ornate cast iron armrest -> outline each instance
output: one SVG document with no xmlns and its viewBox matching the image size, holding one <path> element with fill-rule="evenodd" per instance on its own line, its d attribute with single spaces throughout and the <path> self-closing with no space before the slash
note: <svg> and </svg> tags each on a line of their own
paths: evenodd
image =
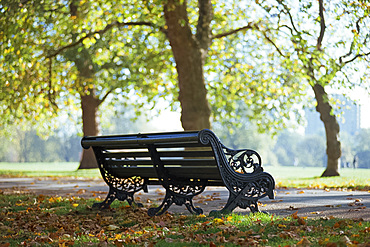
<svg viewBox="0 0 370 247">
<path fill-rule="evenodd" d="M 248 149 L 244 149 L 236 150 L 230 149 L 223 145 L 222 146 L 224 152 L 230 166 L 235 172 L 243 174 L 253 174 L 263 172 L 262 163 L 261 157 L 260 156 L 256 151 Z"/>
</svg>

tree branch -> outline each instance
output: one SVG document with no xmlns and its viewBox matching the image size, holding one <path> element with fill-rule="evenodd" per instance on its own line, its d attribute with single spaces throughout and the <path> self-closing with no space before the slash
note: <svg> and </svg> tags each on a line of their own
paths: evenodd
<svg viewBox="0 0 370 247">
<path fill-rule="evenodd" d="M 351 59 L 347 61 L 343 62 L 342 59 L 344 57 L 340 57 L 340 63 L 342 63 L 347 64 L 352 62 L 358 58 L 366 56 L 369 56 L 370 54 L 370 52 L 367 52 L 369 53 L 358 54 Z"/>
<path fill-rule="evenodd" d="M 236 33 L 240 31 L 243 31 L 244 30 L 257 28 L 257 24 L 255 23 L 249 22 L 251 23 L 247 23 L 249 24 L 243 27 L 240 27 L 240 28 L 228 31 L 224 33 L 222 33 L 212 36 L 212 39 L 222 38 Z"/>
<path fill-rule="evenodd" d="M 361 57 L 370 55 L 370 52 L 366 53 L 360 54 L 355 55 L 353 58 L 347 61 L 343 62 L 343 59 L 350 56 L 352 53 L 356 44 L 356 39 L 354 38 L 352 42 L 350 47 L 349 52 L 344 55 L 340 57 L 339 58 L 339 62 L 345 64 L 352 62 L 358 58 Z M 364 17 L 365 19 L 365 16 L 361 16 L 363 17 L 359 17 L 355 24 L 356 25 L 356 29 L 359 35 L 360 31 L 360 26 L 359 24 Z M 366 46 L 367 40 L 367 39 L 369 36 L 369 34 L 366 34 L 363 44 L 364 45 Z"/>
<path fill-rule="evenodd" d="M 105 95 L 104 95 L 102 99 L 99 100 L 98 106 L 103 103 L 110 93 L 112 93 L 114 89 L 109 90 Z"/>
<path fill-rule="evenodd" d="M 320 25 L 320 34 L 317 41 L 317 45 L 316 46 L 318 50 L 321 50 L 322 42 L 324 35 L 326 27 L 325 24 L 324 13 L 323 0 L 319 0 L 319 7 Z"/>
<path fill-rule="evenodd" d="M 76 46 L 80 44 L 86 39 L 91 37 L 97 34 L 101 35 L 105 33 L 114 27 L 131 26 L 148 26 L 152 27 L 156 26 L 153 23 L 149 22 L 122 22 L 116 21 L 107 25 L 104 29 L 96 31 L 92 31 L 86 34 L 85 36 L 70 44 L 60 48 L 51 53 L 46 56 L 46 58 L 50 58 L 54 57 L 59 54 L 65 50 Z"/>
<path fill-rule="evenodd" d="M 286 54 L 285 56 L 282 52 L 275 43 L 275 42 L 270 39 L 265 32 L 262 32 L 267 41 L 273 45 L 277 51 L 281 56 L 286 57 Z"/>
<path fill-rule="evenodd" d="M 296 27 L 295 26 L 292 15 L 291 16 L 290 10 L 286 4 L 284 4 L 282 0 L 278 0 L 277 2 L 283 6 L 286 12 L 286 14 L 288 14 L 292 27 L 296 33 L 300 33 Z"/>
</svg>

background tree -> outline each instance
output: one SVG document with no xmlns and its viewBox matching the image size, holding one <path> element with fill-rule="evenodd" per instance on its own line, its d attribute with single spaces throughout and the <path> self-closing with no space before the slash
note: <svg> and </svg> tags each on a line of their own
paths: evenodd
<svg viewBox="0 0 370 247">
<path fill-rule="evenodd" d="M 35 123 L 42 127 L 56 119 L 58 113 L 62 110 L 70 110 L 69 106 L 80 104 L 83 129 L 83 135 L 97 135 L 99 131 L 98 109 L 109 95 L 116 94 L 110 100 L 117 103 L 114 99 L 123 99 L 128 97 L 137 96 L 136 104 L 141 107 L 145 101 L 153 102 L 161 96 L 158 92 L 159 85 L 163 83 L 160 76 L 168 61 L 165 48 L 155 49 L 159 45 L 164 45 L 160 37 L 156 37 L 152 43 L 152 29 L 144 28 L 151 25 L 143 21 L 135 22 L 124 22 L 121 5 L 114 5 L 104 2 L 76 1 L 72 0 L 68 2 L 11 1 L 3 2 L 0 6 L 2 27 L 0 49 L 1 66 L 0 73 L 5 83 L 1 84 L 1 105 L 0 112 L 4 117 L 2 121 L 3 127 L 27 121 Z M 96 162 L 91 150 L 84 150 L 81 161 L 80 168 L 89 168 L 96 167 Z M 129 28 L 121 32 L 119 27 L 138 26 L 140 33 L 136 33 Z M 54 128 L 53 124 L 49 124 L 50 129 Z M 136 8 L 135 12 L 140 13 Z"/>
<path fill-rule="evenodd" d="M 313 89 L 316 102 L 316 109 L 320 114 L 320 118 L 323 122 L 325 127 L 326 141 L 327 167 L 322 176 L 338 176 L 339 160 L 341 156 L 341 144 L 339 138 L 339 126 L 337 118 L 333 112 L 333 104 L 327 91 L 331 88 L 351 89 L 361 81 L 357 68 L 364 65 L 358 62 L 370 55 L 368 43 L 369 39 L 369 28 L 370 20 L 369 3 L 365 1 L 357 1 L 349 2 L 345 1 L 325 2 L 321 0 L 313 2 L 300 1 L 299 6 L 291 5 L 284 1 L 277 0 L 275 5 L 265 5 L 264 7 L 274 24 L 269 33 L 265 33 L 265 37 L 270 41 L 278 54 L 286 60 L 281 64 Z M 274 40 L 268 36 L 274 34 L 280 40 Z"/>
</svg>

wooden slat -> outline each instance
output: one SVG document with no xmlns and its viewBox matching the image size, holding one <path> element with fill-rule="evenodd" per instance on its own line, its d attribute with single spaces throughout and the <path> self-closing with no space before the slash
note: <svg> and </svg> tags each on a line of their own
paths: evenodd
<svg viewBox="0 0 370 247">
<path fill-rule="evenodd" d="M 84 137 L 81 142 L 83 147 L 113 147 L 136 146 L 145 146 L 149 144 L 153 144 L 162 143 L 165 145 L 181 144 L 192 143 L 198 143 L 198 132 L 180 132 L 178 133 L 170 133 L 148 134 L 121 136 L 110 136 Z"/>
<path fill-rule="evenodd" d="M 213 151 L 196 151 L 178 150 L 174 151 L 168 150 L 170 151 L 159 151 L 158 153 L 160 157 L 213 157 Z M 115 158 L 144 157 L 151 157 L 149 152 L 141 151 L 131 151 L 133 152 L 127 151 L 124 151 L 120 152 L 108 152 L 104 153 L 104 157 Z"/>
<path fill-rule="evenodd" d="M 161 143 L 155 144 L 155 147 L 160 148 L 185 148 L 190 147 L 188 148 L 197 147 L 205 147 L 205 146 L 197 142 L 192 143 Z"/>
<path fill-rule="evenodd" d="M 183 151 L 171 151 L 163 152 L 165 151 L 158 152 L 160 157 L 213 157 L 214 155 L 212 150 L 208 151 L 189 151 L 185 150 Z"/>
<path fill-rule="evenodd" d="M 146 157 L 151 157 L 149 152 L 144 152 L 141 151 L 137 152 L 112 152 L 104 153 L 104 157 L 111 158 L 128 158 L 141 157 L 139 158 Z"/>
<path fill-rule="evenodd" d="M 147 148 L 149 143 L 145 144 L 146 143 L 138 144 L 137 143 L 127 144 L 113 143 L 109 144 L 109 143 L 100 145 L 100 146 L 96 144 L 92 145 L 87 145 L 85 142 L 84 147 L 88 147 L 93 146 L 93 148 L 97 148 L 105 150 L 110 150 L 131 149 L 142 149 Z M 196 142 L 186 142 L 182 143 L 154 143 L 153 145 L 158 148 L 186 148 L 191 147 L 189 148 L 198 147 L 208 147 Z"/>
<path fill-rule="evenodd" d="M 219 172 L 217 168 L 203 167 L 171 167 L 166 169 L 169 173 L 171 175 L 177 176 L 185 178 L 203 179 L 220 180 L 221 178 Z M 110 167 L 108 170 L 114 175 L 118 177 L 123 177 L 140 176 L 144 178 L 157 178 L 157 174 L 154 167 L 133 167 L 127 168 L 120 166 Z"/>
<path fill-rule="evenodd" d="M 113 165 L 126 166 L 153 166 L 153 162 L 149 159 L 147 160 L 141 159 L 137 160 L 139 159 L 135 160 L 106 160 L 106 164 L 108 165 L 115 166 Z"/>
<path fill-rule="evenodd" d="M 161 159 L 162 163 L 166 166 L 194 166 L 192 167 L 201 166 L 209 166 L 213 167 L 217 170 L 217 165 L 215 160 L 213 159 Z M 153 165 L 153 163 L 151 160 L 137 159 L 135 160 L 106 160 L 107 165 L 113 165 L 132 166 L 144 166 Z"/>
</svg>

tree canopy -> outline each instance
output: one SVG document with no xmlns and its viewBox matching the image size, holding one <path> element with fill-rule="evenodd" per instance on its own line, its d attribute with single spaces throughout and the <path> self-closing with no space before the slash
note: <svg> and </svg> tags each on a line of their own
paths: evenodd
<svg viewBox="0 0 370 247">
<path fill-rule="evenodd" d="M 130 98 L 136 105 L 139 113 L 144 105 L 155 110 L 158 98 L 165 98 L 169 105 L 180 105 L 182 126 L 186 130 L 211 128 L 211 120 L 236 125 L 243 115 L 257 122 L 260 131 L 284 129 L 289 123 L 300 120 L 300 109 L 310 87 L 321 93 L 322 105 L 327 107 L 330 117 L 331 107 L 325 90 L 327 86 L 339 87 L 356 85 L 351 76 L 352 66 L 345 66 L 368 56 L 368 3 L 360 0 L 349 3 L 339 0 L 334 3 L 299 1 L 299 6 L 283 1 L 228 1 L 177 1 L 173 0 L 133 1 L 120 0 L 112 2 L 104 0 L 88 1 L 31 1 L 7 0 L 0 3 L 0 64 L 0 74 L 4 82 L 0 86 L 0 113 L 4 117 L 0 120 L 3 127 L 24 122 L 34 122 L 44 127 L 51 124 L 60 111 L 67 111 L 73 108 L 80 108 L 84 135 L 98 135 L 98 110 L 102 102 L 108 99 L 113 104 L 126 104 Z M 335 36 L 338 30 L 348 30 L 347 35 Z M 91 163 L 95 159 L 91 158 L 84 163 Z M 337 50 L 345 52 L 338 56 Z"/>
</svg>

